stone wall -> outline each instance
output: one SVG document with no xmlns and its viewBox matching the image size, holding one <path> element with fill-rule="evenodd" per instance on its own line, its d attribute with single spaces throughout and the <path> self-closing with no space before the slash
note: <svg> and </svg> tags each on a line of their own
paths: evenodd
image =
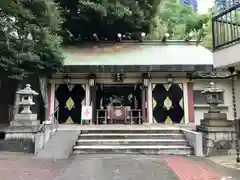
<svg viewBox="0 0 240 180">
<path fill-rule="evenodd" d="M 228 151 L 236 149 L 236 134 L 233 129 L 226 132 L 202 132 L 203 138 L 203 149 L 204 153 L 206 156 L 223 155 L 228 154 Z"/>
</svg>

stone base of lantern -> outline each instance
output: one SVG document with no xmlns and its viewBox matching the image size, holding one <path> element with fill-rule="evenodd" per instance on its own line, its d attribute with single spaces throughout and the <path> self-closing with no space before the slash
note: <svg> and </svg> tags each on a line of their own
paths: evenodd
<svg viewBox="0 0 240 180">
<path fill-rule="evenodd" d="M 201 120 L 201 125 L 197 127 L 197 131 L 202 133 L 203 141 L 203 151 L 205 155 L 206 156 L 227 155 L 228 155 L 228 152 L 233 150 L 236 149 L 236 132 L 232 121 L 227 120 L 227 117 L 225 113 L 206 113 L 204 114 L 204 118 L 205 119 Z"/>
<path fill-rule="evenodd" d="M 15 127 L 11 126 L 5 131 L 4 150 L 14 152 L 35 153 L 35 144 L 37 133 L 39 132 L 38 130 L 39 128 L 35 126 L 36 127 L 20 127 L 22 126 Z"/>
<path fill-rule="evenodd" d="M 35 114 L 18 114 L 15 116 L 15 120 L 14 120 L 10 122 L 10 126 L 8 128 L 5 132 L 4 149 L 4 150 L 9 151 L 15 152 L 34 153 L 35 151 L 35 142 L 37 134 L 39 131 L 40 122 L 37 120 L 37 115 Z"/>
<path fill-rule="evenodd" d="M 33 126 L 34 127 L 39 126 L 39 121 L 37 120 L 31 120 L 33 121 L 25 120 L 20 120 L 16 121 L 12 121 L 10 122 L 10 126 L 16 127 L 14 126 L 27 127 L 32 127 Z"/>
<path fill-rule="evenodd" d="M 15 121 L 27 120 L 30 121 L 37 121 L 37 114 L 25 113 L 27 114 L 22 113 L 20 114 L 16 114 L 14 120 Z"/>
</svg>

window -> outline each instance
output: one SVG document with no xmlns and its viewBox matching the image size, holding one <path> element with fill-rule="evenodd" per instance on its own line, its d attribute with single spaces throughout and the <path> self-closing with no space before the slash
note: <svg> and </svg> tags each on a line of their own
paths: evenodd
<svg viewBox="0 0 240 180">
<path fill-rule="evenodd" d="M 194 104 L 200 105 L 203 104 L 207 104 L 205 95 L 201 93 L 203 91 L 201 90 L 194 90 L 193 92 L 194 100 Z M 222 92 L 219 96 L 219 99 L 223 101 L 224 103 L 224 96 Z"/>
</svg>

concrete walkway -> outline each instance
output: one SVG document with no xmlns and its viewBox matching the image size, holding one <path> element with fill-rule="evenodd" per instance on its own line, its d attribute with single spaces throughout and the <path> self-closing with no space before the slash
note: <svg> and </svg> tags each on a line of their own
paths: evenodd
<svg viewBox="0 0 240 180">
<path fill-rule="evenodd" d="M 58 130 L 53 136 L 47 143 L 43 149 L 37 154 L 35 158 L 39 158 L 41 159 L 45 158 L 58 159 L 68 159 L 72 152 L 73 146 L 74 146 L 80 132 L 81 131 L 75 130 L 68 130 L 62 131 L 64 130 Z"/>
<path fill-rule="evenodd" d="M 34 159 L 31 155 L 4 153 L 0 153 L 0 179 L 3 180 L 76 180 L 227 180 L 227 178 L 234 180 L 239 180 L 240 175 L 240 171 L 227 168 L 217 165 L 206 159 L 191 156 L 187 157 L 177 156 L 157 156 L 135 155 L 83 155 L 76 157 L 72 157 L 67 160 Z"/>
</svg>

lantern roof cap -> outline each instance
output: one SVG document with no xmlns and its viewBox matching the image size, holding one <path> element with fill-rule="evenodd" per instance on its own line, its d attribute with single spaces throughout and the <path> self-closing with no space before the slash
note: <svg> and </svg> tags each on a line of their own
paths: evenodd
<svg viewBox="0 0 240 180">
<path fill-rule="evenodd" d="M 213 93 L 221 93 L 225 91 L 224 89 L 219 89 L 221 88 L 216 87 L 216 83 L 214 82 L 210 82 L 210 86 L 206 89 L 201 92 L 202 94 Z"/>
<path fill-rule="evenodd" d="M 16 92 L 16 94 L 23 95 L 37 95 L 40 94 L 35 91 L 31 89 L 31 85 L 30 84 L 26 84 L 26 87 L 25 88 L 20 90 Z"/>
</svg>

